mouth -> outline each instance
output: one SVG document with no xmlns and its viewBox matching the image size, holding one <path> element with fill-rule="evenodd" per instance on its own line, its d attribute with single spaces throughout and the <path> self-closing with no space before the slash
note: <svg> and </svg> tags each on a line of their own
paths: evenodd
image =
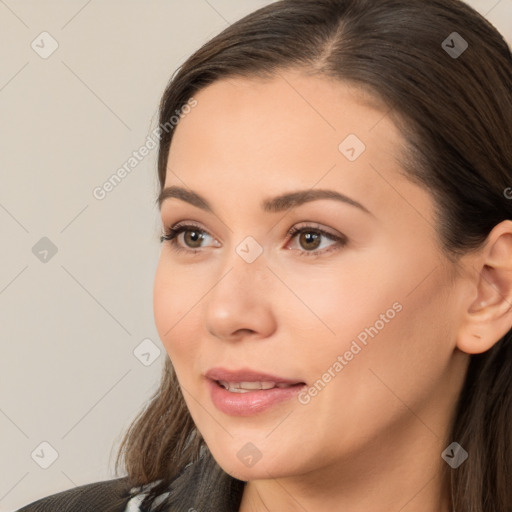
<svg viewBox="0 0 512 512">
<path fill-rule="evenodd" d="M 298 379 L 292 379 L 266 373 L 246 368 L 238 370 L 230 370 L 220 367 L 216 367 L 209 370 L 205 373 L 205 377 L 214 381 L 226 389 L 234 392 L 272 389 L 276 387 L 283 388 L 306 383 Z"/>
<path fill-rule="evenodd" d="M 254 391 L 274 389 L 275 388 L 281 388 L 279 389 L 289 388 L 295 386 L 300 386 L 304 384 L 303 382 L 299 383 L 279 383 L 268 381 L 251 381 L 235 382 L 231 382 L 220 380 L 214 381 L 220 386 L 230 392 L 239 393 L 245 393 Z"/>
<path fill-rule="evenodd" d="M 232 416 L 248 416 L 257 414 L 295 397 L 306 385 L 304 381 L 297 379 L 291 379 L 247 369 L 234 371 L 221 368 L 214 368 L 205 373 L 206 379 L 209 387 L 211 399 L 215 407 L 225 414 Z"/>
</svg>

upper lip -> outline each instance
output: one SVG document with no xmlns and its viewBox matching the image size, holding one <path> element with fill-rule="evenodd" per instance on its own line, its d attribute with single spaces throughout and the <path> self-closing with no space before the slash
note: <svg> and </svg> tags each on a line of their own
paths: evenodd
<svg viewBox="0 0 512 512">
<path fill-rule="evenodd" d="M 215 367 L 208 370 L 205 374 L 206 377 L 212 380 L 218 381 L 235 382 L 235 383 L 242 382 L 272 382 L 277 384 L 281 383 L 288 384 L 303 384 L 304 382 L 298 379 L 289 379 L 274 375 L 246 368 L 235 370 L 230 370 L 219 367 Z"/>
</svg>

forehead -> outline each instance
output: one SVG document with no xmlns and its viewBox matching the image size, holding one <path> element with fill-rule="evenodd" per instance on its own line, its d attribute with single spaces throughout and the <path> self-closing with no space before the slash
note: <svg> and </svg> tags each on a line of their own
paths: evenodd
<svg viewBox="0 0 512 512">
<path fill-rule="evenodd" d="M 224 152 L 233 152 L 242 146 L 248 149 L 261 149 L 270 145 L 274 153 L 281 148 L 306 154 L 310 148 L 318 148 L 323 141 L 323 146 L 338 151 L 338 144 L 350 133 L 354 133 L 367 142 L 380 142 L 379 146 L 385 146 L 399 139 L 400 135 L 390 120 L 385 117 L 388 108 L 375 97 L 356 86 L 322 76 L 311 76 L 299 71 L 287 71 L 268 79 L 235 77 L 219 80 L 199 91 L 195 96 L 198 105 L 181 120 L 175 131 L 171 149 L 171 158 L 178 157 L 183 149 L 192 152 L 191 139 L 203 149 L 225 144 Z M 381 125 L 372 138 L 371 133 L 379 123 Z M 181 144 L 188 140 L 189 144 Z"/>
<path fill-rule="evenodd" d="M 388 110 L 379 100 L 358 87 L 340 81 L 318 76 L 312 76 L 296 71 L 288 71 L 269 79 L 235 77 L 216 81 L 194 95 L 198 105 L 181 119 L 175 131 L 169 154 L 165 185 L 178 185 L 192 188 L 208 198 L 216 190 L 223 190 L 238 197 L 274 195 L 295 188 L 334 188 L 356 198 L 364 198 L 376 208 L 397 197 L 390 184 L 399 181 L 407 187 L 399 171 L 398 157 L 404 146 L 403 137 L 387 114 Z"/>
</svg>

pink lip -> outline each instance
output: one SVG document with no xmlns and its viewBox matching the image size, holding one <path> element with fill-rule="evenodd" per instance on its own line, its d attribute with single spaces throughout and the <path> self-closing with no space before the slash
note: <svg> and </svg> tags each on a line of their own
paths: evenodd
<svg viewBox="0 0 512 512">
<path fill-rule="evenodd" d="M 302 383 L 303 381 L 295 379 L 288 379 L 281 377 L 244 368 L 236 371 L 229 370 L 220 367 L 216 367 L 209 370 L 205 373 L 206 377 L 212 380 L 217 381 L 221 380 L 231 382 L 250 382 L 261 381 L 294 384 Z"/>
<path fill-rule="evenodd" d="M 304 382 L 297 380 L 287 379 L 273 375 L 246 369 L 232 371 L 221 368 L 213 368 L 205 373 L 212 401 L 216 408 L 229 416 L 251 416 L 262 412 L 280 403 L 296 396 L 305 386 Z M 275 388 L 264 390 L 258 390 L 241 393 L 231 392 L 225 389 L 217 381 L 220 380 L 231 382 L 247 382 L 262 381 L 280 383 L 293 384 L 293 386 L 285 388 Z"/>
</svg>

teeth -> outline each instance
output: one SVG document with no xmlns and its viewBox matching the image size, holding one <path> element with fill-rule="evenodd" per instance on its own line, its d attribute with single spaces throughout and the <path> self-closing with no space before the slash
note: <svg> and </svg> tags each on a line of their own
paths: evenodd
<svg viewBox="0 0 512 512">
<path fill-rule="evenodd" d="M 243 393 L 256 390 L 262 390 L 271 389 L 275 387 L 284 387 L 283 385 L 272 382 L 267 382 L 263 381 L 259 382 L 236 382 L 218 381 L 224 388 L 231 392 Z"/>
<path fill-rule="evenodd" d="M 230 391 L 237 392 L 246 392 L 255 390 L 268 389 L 275 387 L 275 383 L 271 382 L 235 382 L 219 381 L 220 384 L 226 389 Z"/>
</svg>

